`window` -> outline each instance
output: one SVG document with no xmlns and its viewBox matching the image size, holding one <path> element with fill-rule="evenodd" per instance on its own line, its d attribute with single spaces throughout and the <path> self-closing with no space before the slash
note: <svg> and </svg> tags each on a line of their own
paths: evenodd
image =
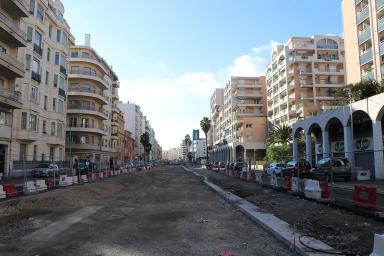
<svg viewBox="0 0 384 256">
<path fill-rule="evenodd" d="M 38 4 L 37 8 L 36 17 L 39 19 L 37 20 L 43 21 L 44 19 L 44 11 L 43 7 L 39 4 Z"/>
<path fill-rule="evenodd" d="M 49 47 L 47 50 L 47 61 L 50 62 L 50 58 L 51 50 Z"/>
<path fill-rule="evenodd" d="M 45 154 L 42 154 L 41 160 L 44 161 L 45 161 Z"/>
<path fill-rule="evenodd" d="M 252 128 L 252 124 L 246 124 L 246 128 Z"/>
<path fill-rule="evenodd" d="M 63 34 L 63 38 L 62 43 L 63 45 L 67 45 L 68 43 L 68 38 L 66 34 L 64 32 Z"/>
<path fill-rule="evenodd" d="M 29 13 L 34 15 L 35 4 L 35 0 L 30 0 L 30 4 L 29 7 L 30 5 L 29 12 Z"/>
<path fill-rule="evenodd" d="M 26 112 L 22 112 L 21 115 L 21 129 L 27 129 L 27 114 Z"/>
<path fill-rule="evenodd" d="M 60 54 L 61 53 L 57 52 L 55 54 L 55 64 L 58 65 L 60 64 Z"/>
<path fill-rule="evenodd" d="M 40 74 L 40 63 L 37 59 L 33 58 L 32 67 L 32 71 L 37 74 Z"/>
<path fill-rule="evenodd" d="M 77 127 L 77 118 L 70 118 L 70 127 Z"/>
<path fill-rule="evenodd" d="M 44 110 L 47 110 L 48 101 L 48 97 L 46 94 L 44 97 Z"/>
<path fill-rule="evenodd" d="M 57 30 L 57 34 L 55 35 L 57 35 L 56 40 L 59 44 L 61 41 L 61 30 Z"/>
<path fill-rule="evenodd" d="M 46 128 L 46 120 L 43 120 L 43 129 L 42 130 L 43 134 L 46 134 L 47 133 Z"/>
<path fill-rule="evenodd" d="M 33 150 L 33 161 L 36 161 L 37 159 L 37 154 L 38 146 L 36 145 L 34 145 Z"/>
<path fill-rule="evenodd" d="M 50 154 L 49 158 L 50 156 L 50 161 L 54 161 L 55 149 L 56 148 L 50 147 Z"/>
<path fill-rule="evenodd" d="M 0 114 L 0 125 L 7 125 L 11 123 L 10 121 L 11 119 L 9 118 L 11 118 L 9 113 L 1 111 Z"/>
<path fill-rule="evenodd" d="M 42 46 L 42 35 L 37 31 L 35 31 L 35 33 L 34 44 L 40 47 Z"/>
<path fill-rule="evenodd" d="M 57 137 L 63 138 L 63 124 L 61 123 L 57 123 Z"/>
<path fill-rule="evenodd" d="M 53 25 L 49 24 L 49 38 L 52 38 L 52 26 Z"/>
<path fill-rule="evenodd" d="M 19 160 L 21 161 L 25 161 L 27 156 L 27 144 L 20 144 Z"/>
<path fill-rule="evenodd" d="M 37 103 L 41 102 L 39 100 L 39 93 L 38 88 L 35 87 L 31 87 L 30 100 L 33 102 Z"/>
<path fill-rule="evenodd" d="M 25 68 L 26 70 L 30 70 L 31 68 L 31 55 L 27 54 L 25 56 Z"/>
<path fill-rule="evenodd" d="M 54 87 L 57 87 L 58 85 L 58 74 L 54 74 L 54 82 L 53 83 Z"/>
<path fill-rule="evenodd" d="M 64 102 L 61 100 L 59 100 L 58 103 L 58 112 L 60 113 L 64 113 Z"/>
<path fill-rule="evenodd" d="M 49 85 L 49 73 L 50 72 L 46 71 L 45 82 L 46 85 Z"/>
<path fill-rule="evenodd" d="M 65 79 L 64 78 L 60 76 L 59 79 L 59 88 L 63 90 L 65 90 Z"/>
<path fill-rule="evenodd" d="M 28 27 L 27 30 L 27 40 L 28 42 L 32 42 L 33 32 L 33 28 L 32 27 Z"/>
<path fill-rule="evenodd" d="M 55 112 L 57 112 L 57 99 L 55 98 L 53 98 L 52 105 L 52 110 Z"/>
<path fill-rule="evenodd" d="M 90 58 L 90 53 L 86 52 L 82 52 L 82 58 Z"/>
<path fill-rule="evenodd" d="M 89 119 L 87 118 L 82 118 L 81 121 L 81 127 L 84 128 L 89 128 Z"/>
<path fill-rule="evenodd" d="M 79 55 L 79 53 L 77 52 L 71 52 L 71 57 L 77 58 Z"/>
<path fill-rule="evenodd" d="M 51 136 L 55 136 L 56 132 L 56 123 L 55 122 L 51 122 Z"/>
<path fill-rule="evenodd" d="M 37 116 L 33 114 L 31 114 L 30 117 L 30 128 L 31 130 L 36 132 L 37 130 Z"/>
</svg>

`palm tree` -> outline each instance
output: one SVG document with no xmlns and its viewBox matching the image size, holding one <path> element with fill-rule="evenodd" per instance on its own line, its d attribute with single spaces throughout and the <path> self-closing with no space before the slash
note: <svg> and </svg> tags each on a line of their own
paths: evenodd
<svg viewBox="0 0 384 256">
<path fill-rule="evenodd" d="M 209 118 L 205 117 L 200 121 L 200 126 L 203 131 L 205 135 L 206 143 L 206 147 L 208 146 L 207 140 L 207 136 L 209 129 L 210 131 L 211 125 L 211 120 Z M 206 160 L 208 161 L 208 151 L 206 148 Z"/>
<path fill-rule="evenodd" d="M 292 140 L 292 127 L 288 125 L 284 124 L 282 125 L 278 125 L 274 130 L 268 137 L 267 140 L 268 144 L 280 144 L 285 145 L 289 144 Z"/>
<path fill-rule="evenodd" d="M 143 133 L 140 137 L 140 142 L 143 146 L 144 148 L 145 156 L 146 154 L 148 159 L 149 158 L 150 150 L 151 152 L 152 144 L 151 145 L 150 140 L 148 132 Z M 144 156 L 144 160 L 145 162 L 145 158 Z"/>
<path fill-rule="evenodd" d="M 185 134 L 184 143 L 187 147 L 187 155 L 188 157 L 190 146 L 192 145 L 192 141 L 190 135 L 187 134 L 186 136 Z"/>
</svg>

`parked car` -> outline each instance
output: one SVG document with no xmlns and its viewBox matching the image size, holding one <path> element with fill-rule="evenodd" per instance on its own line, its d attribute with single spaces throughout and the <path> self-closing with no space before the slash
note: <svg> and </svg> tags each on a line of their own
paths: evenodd
<svg viewBox="0 0 384 256">
<path fill-rule="evenodd" d="M 213 164 L 212 162 L 211 169 L 211 170 L 216 171 L 218 171 L 219 167 L 219 163 L 218 162 L 214 162 Z"/>
<path fill-rule="evenodd" d="M 233 170 L 238 171 L 242 171 L 243 167 L 246 167 L 246 164 L 243 162 L 236 162 L 235 164 L 234 162 Z"/>
<path fill-rule="evenodd" d="M 278 176 L 282 175 L 282 169 L 285 168 L 285 164 L 281 163 L 272 163 L 268 165 L 267 166 L 265 169 L 266 174 L 271 175 L 278 175 Z"/>
<path fill-rule="evenodd" d="M 33 177 L 53 177 L 55 174 L 56 176 L 60 174 L 58 165 L 54 164 L 46 163 L 42 163 L 32 170 L 31 175 Z"/>
<path fill-rule="evenodd" d="M 230 164 L 230 170 L 234 170 L 234 167 L 235 163 L 233 162 L 231 163 Z"/>
<path fill-rule="evenodd" d="M 311 177 L 315 179 L 324 179 L 329 181 L 331 180 L 331 176 L 332 174 L 334 180 L 335 179 L 341 178 L 347 181 L 351 180 L 351 167 L 349 163 L 348 159 L 341 157 L 337 157 L 335 158 L 324 158 L 318 161 L 319 162 L 315 165 L 317 166 L 311 170 Z"/>
<path fill-rule="evenodd" d="M 225 169 L 226 167 L 226 166 L 225 162 L 219 162 L 219 168 L 221 169 Z"/>
<path fill-rule="evenodd" d="M 311 170 L 311 165 L 308 161 L 304 160 L 300 160 L 302 161 L 293 161 L 287 162 L 285 167 L 282 170 L 283 177 L 284 176 L 293 176 L 302 178 L 306 178 L 310 176 Z"/>
</svg>

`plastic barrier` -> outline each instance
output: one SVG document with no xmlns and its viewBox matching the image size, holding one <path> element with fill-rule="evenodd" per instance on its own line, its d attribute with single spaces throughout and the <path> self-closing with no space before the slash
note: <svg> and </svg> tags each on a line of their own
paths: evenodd
<svg viewBox="0 0 384 256">
<path fill-rule="evenodd" d="M 329 184 L 327 181 L 319 181 L 320 185 L 320 187 L 322 191 L 321 197 L 324 198 L 331 198 L 331 192 Z"/>
<path fill-rule="evenodd" d="M 24 194 L 33 194 L 38 192 L 38 189 L 35 185 L 33 181 L 26 181 L 23 185 L 23 190 Z"/>
<path fill-rule="evenodd" d="M 78 184 L 79 182 L 79 176 L 73 176 L 73 184 Z"/>
<path fill-rule="evenodd" d="M 353 199 L 356 204 L 356 206 L 364 208 L 371 210 L 376 210 L 377 202 L 377 188 L 375 187 L 369 187 L 365 186 L 355 185 L 353 197 Z"/>
<path fill-rule="evenodd" d="M 12 197 L 13 197 L 17 196 L 17 192 L 16 185 L 14 184 L 3 184 L 3 190 L 5 191 L 6 195 L 7 198 Z"/>
<path fill-rule="evenodd" d="M 358 181 L 366 181 L 371 179 L 371 174 L 370 170 L 358 170 L 357 173 L 357 177 L 356 177 Z"/>
<path fill-rule="evenodd" d="M 268 180 L 268 176 L 266 174 L 262 174 L 262 184 L 265 185 L 269 185 L 270 183 Z"/>
<path fill-rule="evenodd" d="M 81 175 L 80 177 L 82 182 L 87 183 L 88 183 L 88 179 L 87 175 Z"/>
<path fill-rule="evenodd" d="M 100 179 L 104 179 L 104 172 L 100 172 L 99 175 L 99 177 Z"/>
<path fill-rule="evenodd" d="M 285 176 L 283 182 L 283 188 L 289 190 L 291 190 L 292 186 L 292 182 L 291 177 L 287 176 Z"/>
<path fill-rule="evenodd" d="M 247 181 L 254 182 L 255 180 L 255 174 L 256 176 L 255 172 L 248 172 L 247 175 Z"/>
<path fill-rule="evenodd" d="M 297 177 L 292 177 L 291 180 L 291 192 L 298 193 L 299 191 L 299 182 Z"/>
<path fill-rule="evenodd" d="M 70 186 L 74 184 L 73 176 L 67 176 L 66 178 L 66 182 L 67 186 Z"/>
<path fill-rule="evenodd" d="M 237 256 L 233 253 L 229 252 L 219 252 L 221 253 L 217 256 Z"/>
<path fill-rule="evenodd" d="M 35 186 L 39 192 L 42 192 L 47 190 L 47 186 L 45 182 L 45 180 L 36 180 L 35 182 Z"/>
<path fill-rule="evenodd" d="M 235 176 L 235 172 L 236 171 L 232 170 L 230 171 L 230 175 L 228 176 L 233 177 Z"/>
<path fill-rule="evenodd" d="M 305 197 L 313 199 L 320 199 L 322 194 L 322 191 L 320 187 L 319 181 L 316 180 L 306 179 L 304 185 L 305 183 L 304 191 Z"/>
<path fill-rule="evenodd" d="M 256 173 L 255 176 L 256 174 L 255 181 L 260 184 L 262 183 L 262 173 Z"/>
<path fill-rule="evenodd" d="M 270 178 L 270 184 L 271 186 L 276 188 L 277 186 L 278 188 L 278 183 L 276 175 L 271 175 Z"/>
<path fill-rule="evenodd" d="M 241 174 L 241 171 L 237 170 L 235 172 L 235 176 L 236 178 L 240 178 Z"/>
<path fill-rule="evenodd" d="M 59 185 L 60 187 L 64 187 L 67 186 L 67 183 L 66 180 L 67 182 L 66 177 L 68 176 L 64 175 L 60 175 L 59 180 Z"/>
<path fill-rule="evenodd" d="M 384 255 L 384 235 L 375 234 L 374 241 L 374 251 L 369 255 L 372 256 L 380 256 Z"/>
<path fill-rule="evenodd" d="M 243 180 L 246 180 L 247 178 L 247 171 L 243 171 L 245 170 L 241 171 L 241 176 L 239 177 Z"/>
<path fill-rule="evenodd" d="M 0 185 L 0 199 L 2 199 L 6 198 L 6 194 L 4 190 L 2 185 Z"/>
<path fill-rule="evenodd" d="M 47 187 L 47 189 L 52 189 L 54 186 L 54 182 L 51 180 L 47 178 L 45 179 L 45 183 Z"/>
</svg>

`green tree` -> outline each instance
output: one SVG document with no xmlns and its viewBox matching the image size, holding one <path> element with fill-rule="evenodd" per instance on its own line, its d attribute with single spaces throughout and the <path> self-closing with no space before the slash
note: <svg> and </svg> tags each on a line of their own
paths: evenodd
<svg viewBox="0 0 384 256">
<path fill-rule="evenodd" d="M 204 133 L 205 134 L 206 146 L 208 146 L 207 139 L 207 135 L 211 127 L 211 120 L 209 118 L 205 117 L 200 121 L 200 126 Z M 208 150 L 206 150 L 206 158 L 208 162 Z"/>
<path fill-rule="evenodd" d="M 268 162 L 283 162 L 281 163 L 288 161 L 292 159 L 292 148 L 291 144 L 287 144 L 283 145 L 270 145 L 267 149 L 266 153 L 266 157 Z"/>
<path fill-rule="evenodd" d="M 343 87 L 336 89 L 335 94 L 335 98 L 339 106 L 343 106 L 349 104 L 349 89 L 351 92 L 351 98 L 352 102 L 355 102 L 384 92 L 384 86 L 383 82 L 379 82 L 375 80 L 363 80 L 363 81 L 353 84 L 349 84 Z"/>
<path fill-rule="evenodd" d="M 192 145 L 192 141 L 190 135 L 186 134 L 188 135 L 185 135 L 184 142 L 184 144 L 187 148 L 187 158 L 190 152 L 190 146 Z"/>
<path fill-rule="evenodd" d="M 140 137 L 140 143 L 143 145 L 145 154 L 144 159 L 145 162 L 145 157 L 146 155 L 148 160 L 149 156 L 149 155 L 151 151 L 152 147 L 152 145 L 151 145 L 149 136 L 148 132 L 143 133 Z"/>
<path fill-rule="evenodd" d="M 280 144 L 285 145 L 289 144 L 292 140 L 292 127 L 288 125 L 282 124 L 284 125 L 278 125 L 269 136 L 268 135 L 267 141 L 269 145 Z"/>
</svg>

